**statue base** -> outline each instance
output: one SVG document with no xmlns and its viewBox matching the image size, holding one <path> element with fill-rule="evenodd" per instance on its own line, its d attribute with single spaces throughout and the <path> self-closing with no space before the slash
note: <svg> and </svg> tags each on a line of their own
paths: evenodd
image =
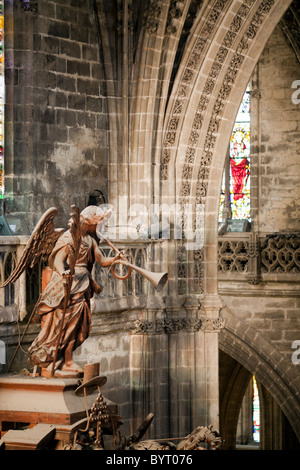
<svg viewBox="0 0 300 470">
<path fill-rule="evenodd" d="M 83 372 L 67 371 L 61 370 L 57 369 L 59 370 L 55 370 L 54 373 L 53 377 L 58 378 L 80 378 L 83 376 Z M 50 372 L 47 368 L 43 369 L 42 367 L 41 372 L 41 376 L 47 378 L 52 378 L 52 377 L 51 370 Z"/>
<path fill-rule="evenodd" d="M 85 426 L 87 415 L 98 396 L 98 391 L 85 396 L 81 396 L 75 393 L 80 384 L 80 380 L 73 378 L 51 378 L 11 375 L 0 376 L 0 425 L 1 437 L 12 428 L 19 429 L 23 427 L 27 427 L 31 428 L 39 424 L 50 424 L 55 426 L 55 441 L 68 442 L 72 437 L 76 429 L 83 429 Z M 113 415 L 117 413 L 117 405 L 104 398 L 107 404 L 107 412 Z"/>
</svg>

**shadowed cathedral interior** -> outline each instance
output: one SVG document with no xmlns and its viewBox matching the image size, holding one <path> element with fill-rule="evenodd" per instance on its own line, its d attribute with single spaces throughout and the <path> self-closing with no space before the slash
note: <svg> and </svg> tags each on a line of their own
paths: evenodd
<svg viewBox="0 0 300 470">
<path fill-rule="evenodd" d="M 155 415 L 148 434 L 153 439 L 184 437 L 198 426 L 213 426 L 225 441 L 220 449 L 300 450 L 300 165 L 300 4 L 294 0 L 0 0 L 0 72 L 0 141 L 1 190 L 0 251 L 1 285 L 16 265 L 38 220 L 51 207 L 57 208 L 55 227 L 67 227 L 71 205 L 112 207 L 114 211 L 107 228 L 107 235 L 134 265 L 153 272 L 168 272 L 168 283 L 159 293 L 138 271 L 122 282 L 96 264 L 93 275 L 104 290 L 92 299 L 92 325 L 90 337 L 74 352 L 77 364 L 100 363 L 100 373 L 106 376 L 105 396 L 117 405 L 126 430 L 131 434 L 150 412 Z M 41 292 L 44 259 L 26 271 L 16 283 L 0 289 L 0 378 L 10 372 L 28 371 L 27 350 L 40 329 L 40 318 L 27 323 Z M 112 247 L 104 243 L 100 246 L 106 256 L 114 256 Z"/>
</svg>

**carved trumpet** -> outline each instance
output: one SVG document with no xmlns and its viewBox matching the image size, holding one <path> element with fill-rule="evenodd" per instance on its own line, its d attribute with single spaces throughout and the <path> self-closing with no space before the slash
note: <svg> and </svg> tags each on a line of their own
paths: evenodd
<svg viewBox="0 0 300 470">
<path fill-rule="evenodd" d="M 159 293 L 168 281 L 168 273 L 157 273 L 143 269 L 139 267 L 132 264 L 125 260 L 117 260 L 112 263 L 110 268 L 112 273 L 115 278 L 121 280 L 125 280 L 129 278 L 131 274 L 132 270 L 134 270 L 150 281 L 150 282 L 155 288 Z M 125 265 L 128 269 L 127 273 L 123 276 L 117 275 L 114 270 L 114 265 L 119 264 Z M 105 237 L 104 237 L 100 231 L 96 231 L 97 235 L 103 239 L 118 255 L 121 252 Z"/>
<path fill-rule="evenodd" d="M 145 278 L 150 281 L 150 282 L 155 288 L 157 292 L 160 292 L 167 282 L 168 278 L 168 273 L 158 273 L 146 270 L 134 265 L 130 263 L 125 260 L 117 260 L 111 264 L 111 271 L 115 278 L 123 280 L 127 279 L 131 275 L 131 271 L 134 270 L 140 274 Z M 120 276 L 116 274 L 113 268 L 115 264 L 120 264 L 124 265 L 128 268 L 128 272 L 124 276 Z"/>
</svg>

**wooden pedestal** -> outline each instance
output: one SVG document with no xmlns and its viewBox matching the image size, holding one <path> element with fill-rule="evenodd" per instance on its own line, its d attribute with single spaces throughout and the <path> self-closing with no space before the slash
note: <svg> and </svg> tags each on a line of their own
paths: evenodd
<svg viewBox="0 0 300 470">
<path fill-rule="evenodd" d="M 0 425 L 1 437 L 10 429 L 19 428 L 23 425 L 31 428 L 40 423 L 55 426 L 55 440 L 67 442 L 71 439 L 73 434 L 76 429 L 85 427 L 86 413 L 86 404 L 88 411 L 96 400 L 98 391 L 91 394 L 86 397 L 86 402 L 84 396 L 76 396 L 75 391 L 79 385 L 78 379 L 64 379 L 9 375 L 0 376 Z M 113 414 L 117 412 L 117 408 L 115 404 L 104 398 L 107 404 L 108 412 Z"/>
</svg>

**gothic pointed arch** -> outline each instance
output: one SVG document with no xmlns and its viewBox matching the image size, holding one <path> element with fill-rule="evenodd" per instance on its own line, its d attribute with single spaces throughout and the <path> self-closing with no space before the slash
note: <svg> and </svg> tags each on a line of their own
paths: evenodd
<svg viewBox="0 0 300 470">
<path fill-rule="evenodd" d="M 284 356 L 276 351 L 269 342 L 265 339 L 263 334 L 251 328 L 250 324 L 242 321 L 236 323 L 233 319 L 233 314 L 227 307 L 222 313 L 226 321 L 226 325 L 219 335 L 219 345 L 220 349 L 240 363 L 258 379 L 275 399 L 282 410 L 288 419 L 299 439 L 300 432 L 299 421 L 299 397 L 297 391 L 297 381 L 293 382 L 291 378 L 290 370 L 286 370 L 286 364 Z"/>
<path fill-rule="evenodd" d="M 170 202 L 170 196 L 181 205 L 188 204 L 202 204 L 205 208 L 205 239 L 204 246 L 209 247 L 203 256 L 202 283 L 194 279 L 195 288 L 190 288 L 192 293 L 200 293 L 217 294 L 216 272 L 217 258 L 216 242 L 217 238 L 217 219 L 215 215 L 218 211 L 220 189 L 226 153 L 230 136 L 241 100 L 255 66 L 269 37 L 292 1 L 265 0 L 261 1 L 247 0 L 243 2 L 221 0 L 217 0 L 212 4 L 208 5 L 195 20 L 192 33 L 186 45 L 172 90 L 164 123 L 163 138 L 163 148 L 161 154 L 161 198 Z"/>
</svg>

